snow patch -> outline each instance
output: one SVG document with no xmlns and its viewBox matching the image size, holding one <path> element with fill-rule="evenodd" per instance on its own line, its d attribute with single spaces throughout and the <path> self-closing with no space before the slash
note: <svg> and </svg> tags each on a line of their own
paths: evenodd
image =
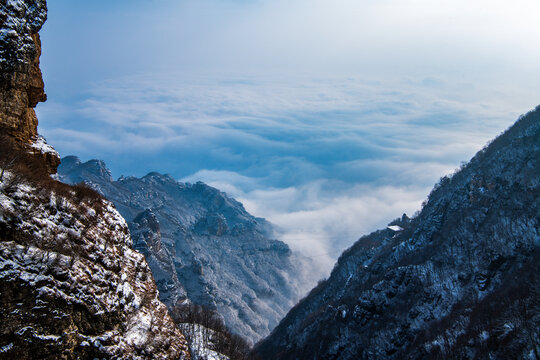
<svg viewBox="0 0 540 360">
<path fill-rule="evenodd" d="M 10 343 L 10 344 L 0 347 L 0 353 L 4 353 L 10 351 L 13 347 L 13 343 Z"/>
<path fill-rule="evenodd" d="M 486 331 L 482 331 L 479 336 L 481 341 L 485 341 L 489 339 L 489 337 L 490 337 L 488 332 Z"/>
<path fill-rule="evenodd" d="M 146 343 L 148 336 L 151 331 L 152 321 L 152 316 L 143 312 L 144 311 L 139 311 L 135 317 L 133 318 L 128 331 L 125 338 L 127 343 L 135 346 L 136 347 L 142 347 Z"/>
<path fill-rule="evenodd" d="M 211 339 L 216 335 L 214 331 L 199 324 L 185 323 L 180 323 L 179 327 L 188 339 L 192 356 L 192 360 L 230 360 L 227 356 L 210 349 L 213 345 Z"/>
<path fill-rule="evenodd" d="M 38 151 L 43 154 L 49 154 L 58 158 L 60 157 L 58 153 L 52 146 L 47 143 L 45 138 L 42 136 L 38 136 L 35 141 L 31 145 L 32 148 Z"/>
</svg>

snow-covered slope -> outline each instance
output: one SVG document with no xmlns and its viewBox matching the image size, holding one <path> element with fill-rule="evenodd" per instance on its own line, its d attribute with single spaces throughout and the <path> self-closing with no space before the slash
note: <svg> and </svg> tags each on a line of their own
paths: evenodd
<svg viewBox="0 0 540 360">
<path fill-rule="evenodd" d="M 0 306 L 0 358 L 77 358 L 166 359 L 189 358 L 186 341 L 169 316 L 166 307 L 158 299 L 158 293 L 149 268 L 143 255 L 133 250 L 126 222 L 110 203 L 84 188 L 73 188 L 48 180 L 36 183 L 19 178 L 14 182 L 15 173 L 5 172 L 0 183 L 0 289 L 2 306 Z"/>
<path fill-rule="evenodd" d="M 77 157 L 66 157 L 62 161 L 59 171 L 61 179 L 69 183 L 85 182 L 112 201 L 128 222 L 134 241 L 135 247 L 145 254 L 156 279 L 162 300 L 171 307 L 187 298 L 193 302 L 217 310 L 232 331 L 254 341 L 268 334 L 297 300 L 296 284 L 301 281 L 295 258 L 286 244 L 272 239 L 272 226 L 263 219 L 252 217 L 241 204 L 218 190 L 202 183 L 190 184 L 179 183 L 169 176 L 152 172 L 142 178 L 128 177 L 113 181 L 109 172 L 102 161 L 93 160 L 82 164 Z"/>
<path fill-rule="evenodd" d="M 228 357 L 210 348 L 213 347 L 213 339 L 215 335 L 214 331 L 199 324 L 191 323 L 180 323 L 179 327 L 189 340 L 190 349 L 192 356 L 192 360 L 229 360 Z"/>
<path fill-rule="evenodd" d="M 515 125 L 481 151 L 465 166 L 452 176 L 442 178 L 433 190 L 419 215 L 411 219 L 405 217 L 392 222 L 390 227 L 363 237 L 341 255 L 330 276 L 293 308 L 269 337 L 257 345 L 256 350 L 265 359 L 540 359 L 540 106 L 517 121 Z"/>
</svg>

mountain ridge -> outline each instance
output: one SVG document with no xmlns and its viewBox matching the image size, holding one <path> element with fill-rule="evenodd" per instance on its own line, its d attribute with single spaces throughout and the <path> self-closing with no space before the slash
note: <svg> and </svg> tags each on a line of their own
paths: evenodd
<svg viewBox="0 0 540 360">
<path fill-rule="evenodd" d="M 136 247 L 146 255 L 157 281 L 162 300 L 172 309 L 176 304 L 189 301 L 218 311 L 230 330 L 252 341 L 256 341 L 268 333 L 298 298 L 298 285 L 302 281 L 296 257 L 285 243 L 274 239 L 272 225 L 262 218 L 255 217 L 248 213 L 242 204 L 219 190 L 200 182 L 192 184 L 179 182 L 168 175 L 152 172 L 140 178 L 129 176 L 113 180 L 103 161 L 93 160 L 83 163 L 76 157 L 70 156 L 63 159 L 58 171 L 61 180 L 70 183 L 84 182 L 113 202 L 128 222 Z"/>
<path fill-rule="evenodd" d="M 538 358 L 540 346 L 540 280 L 538 276 L 540 259 L 540 106 L 522 117 L 511 127 L 476 154 L 470 161 L 451 176 L 443 177 L 433 190 L 417 216 L 397 223 L 402 229 L 396 232 L 388 228 L 364 236 L 340 256 L 329 278 L 322 282 L 292 309 L 268 337 L 256 345 L 256 352 L 264 358 L 280 359 L 309 358 L 341 359 L 500 358 Z"/>
</svg>

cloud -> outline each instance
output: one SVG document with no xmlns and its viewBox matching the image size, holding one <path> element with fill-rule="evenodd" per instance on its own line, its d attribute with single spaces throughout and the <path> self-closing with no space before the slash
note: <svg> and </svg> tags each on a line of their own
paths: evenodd
<svg viewBox="0 0 540 360">
<path fill-rule="evenodd" d="M 380 186 L 376 184 L 349 184 L 339 183 L 334 180 L 320 179 L 296 187 L 278 188 L 267 188 L 260 184 L 260 179 L 246 178 L 233 173 L 213 172 L 205 170 L 181 181 L 202 180 L 226 192 L 241 201 L 250 213 L 266 218 L 276 226 L 278 238 L 289 244 L 292 249 L 308 259 L 307 265 L 311 264 L 313 273 L 309 278 L 313 283 L 328 274 L 336 260 L 343 250 L 350 246 L 361 236 L 384 226 L 393 219 L 405 213 L 411 215 L 417 210 L 429 191 L 429 187 Z"/>
<path fill-rule="evenodd" d="M 185 77 L 134 77 L 105 81 L 79 101 L 63 103 L 52 101 L 39 105 L 40 129 L 63 154 L 76 153 L 83 157 L 102 157 L 111 162 L 113 173 L 142 175 L 151 170 L 169 172 L 178 179 L 205 169 L 235 172 L 248 177 L 264 178 L 266 186 L 294 186 L 320 178 L 339 179 L 352 183 L 373 180 L 377 173 L 391 181 L 390 173 L 400 166 L 405 172 L 414 167 L 411 163 L 428 163 L 447 168 L 469 158 L 488 140 L 512 123 L 519 113 L 513 108 L 514 103 L 499 102 L 501 95 L 493 102 L 478 97 L 489 90 L 479 91 L 471 99 L 460 99 L 462 91 L 454 90 L 447 80 L 428 79 L 427 83 L 403 79 L 390 82 L 372 81 L 356 78 L 259 78 L 251 77 L 204 79 Z M 382 171 L 385 164 L 389 164 L 388 171 Z M 369 160 L 379 162 L 370 165 Z"/>
<path fill-rule="evenodd" d="M 391 82 L 368 80 L 360 78 L 313 78 L 219 77 L 212 79 L 182 76 L 165 78 L 140 76 L 107 81 L 98 86 L 84 98 L 73 104 L 47 104 L 40 114 L 42 132 L 65 155 L 74 153 L 84 158 L 101 158 L 106 160 L 115 175 L 143 175 L 150 171 L 159 171 L 189 182 L 205 181 L 241 200 L 257 216 L 267 217 L 281 228 L 281 237 L 295 248 L 320 258 L 320 262 L 330 264 L 333 257 L 360 235 L 372 230 L 404 212 L 413 212 L 435 182 L 467 160 L 489 140 L 511 124 L 518 115 L 511 100 L 505 104 L 503 95 L 475 85 L 472 89 L 455 88 L 453 82 L 445 78 L 395 79 Z M 465 91 L 471 91 L 471 97 L 462 96 Z M 76 119 L 69 118 L 69 110 L 76 115 Z M 54 126 L 47 128 L 49 119 Z M 58 121 L 63 115 L 67 121 Z"/>
<path fill-rule="evenodd" d="M 49 18 L 41 34 L 44 47 L 42 64 L 49 101 L 37 107 L 41 131 L 62 154 L 104 159 L 115 175 L 143 175 L 150 171 L 159 171 L 187 181 L 204 180 L 240 199 L 254 215 L 266 217 L 280 227 L 280 237 L 296 249 L 310 255 L 321 269 L 328 270 L 336 255 L 359 236 L 385 224 L 393 218 L 416 210 L 434 182 L 466 160 L 520 115 L 537 105 L 540 51 L 536 0 L 497 1 L 399 0 L 362 1 L 350 0 L 240 0 L 86 1 L 58 0 L 49 4 Z"/>
</svg>

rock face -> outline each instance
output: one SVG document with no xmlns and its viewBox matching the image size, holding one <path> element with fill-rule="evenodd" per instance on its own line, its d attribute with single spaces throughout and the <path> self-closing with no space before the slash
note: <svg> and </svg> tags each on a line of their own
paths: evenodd
<svg viewBox="0 0 540 360">
<path fill-rule="evenodd" d="M 150 270 L 143 255 L 133 249 L 126 222 L 109 202 L 83 188 L 72 188 L 65 185 L 49 188 L 54 181 L 36 184 L 22 180 L 12 181 L 16 174 L 4 172 L 0 187 L 0 318 L 0 358 L 21 359 L 39 358 L 62 359 L 97 358 L 142 359 L 168 359 L 189 358 L 186 340 L 175 326 L 164 305 L 158 299 L 158 293 Z"/>
<path fill-rule="evenodd" d="M 206 306 L 222 315 L 226 325 L 234 332 L 252 341 L 267 335 L 296 300 L 298 294 L 294 285 L 300 281 L 296 260 L 287 245 L 271 238 L 271 225 L 263 219 L 252 217 L 241 204 L 220 191 L 202 183 L 190 184 L 179 183 L 169 176 L 156 173 L 151 173 L 141 178 L 128 177 L 113 181 L 103 162 L 94 160 L 84 163 L 75 157 L 65 157 L 59 168 L 60 179 L 69 183 L 85 182 L 112 201 L 128 222 L 136 249 L 145 254 L 155 277 L 162 300 L 169 306 L 186 301 Z"/>
<path fill-rule="evenodd" d="M 405 217 L 394 222 L 391 227 L 363 237 L 340 257 L 328 280 L 321 283 L 289 313 L 268 338 L 258 344 L 256 351 L 265 359 L 502 359 L 540 359 L 540 107 L 518 120 L 515 125 L 477 154 L 469 163 L 450 177 L 444 177 L 431 193 L 421 212 L 411 220 Z"/>
<path fill-rule="evenodd" d="M 133 249 L 126 222 L 110 203 L 89 188 L 69 186 L 50 179 L 49 173 L 54 173 L 59 162 L 58 154 L 37 133 L 37 119 L 33 109 L 37 103 L 46 99 L 39 65 L 40 45 L 38 32 L 47 17 L 45 0 L 1 0 L 0 5 L 0 321 L 0 359 L 87 359 L 98 358 L 131 359 L 190 359 L 187 342 L 175 325 L 164 304 L 159 301 L 156 285 L 143 255 Z"/>
<path fill-rule="evenodd" d="M 46 20 L 47 14 L 46 0 L 5 0 L 0 2 L 0 132 L 9 135 L 22 144 L 43 143 L 38 137 L 37 127 L 38 123 L 34 108 L 37 104 L 46 100 L 42 75 L 39 65 L 39 58 L 41 54 L 41 44 L 38 32 Z M 46 161 L 50 173 L 54 173 L 59 163 L 59 158 L 55 152 L 40 153 L 34 146 L 30 150 L 35 152 Z"/>
<path fill-rule="evenodd" d="M 5 0 L 0 6 L 0 18 L 2 22 L 0 36 L 0 68 L 1 86 L 0 90 L 1 118 L 0 125 L 8 129 L 11 134 L 20 140 L 28 142 L 37 135 L 37 118 L 33 109 L 39 102 L 46 100 L 41 72 L 39 66 L 39 59 L 41 52 L 41 45 L 38 33 L 45 21 L 47 16 L 46 2 L 42 0 L 29 0 L 9 1 Z"/>
</svg>

